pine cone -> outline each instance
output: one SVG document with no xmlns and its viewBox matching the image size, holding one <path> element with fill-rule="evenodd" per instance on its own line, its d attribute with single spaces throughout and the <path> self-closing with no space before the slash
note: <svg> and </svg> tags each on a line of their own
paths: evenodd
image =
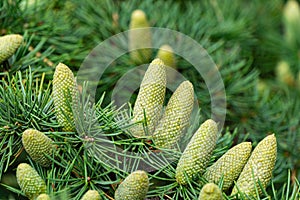
<svg viewBox="0 0 300 200">
<path fill-rule="evenodd" d="M 17 181 L 21 189 L 24 193 L 30 200 L 34 200 L 36 198 L 41 194 L 46 193 L 46 185 L 44 181 L 39 175 L 30 165 L 25 163 L 22 163 L 18 165 L 16 173 Z"/>
<path fill-rule="evenodd" d="M 129 39 L 129 46 L 130 56 L 133 62 L 137 64 L 139 64 L 148 63 L 150 60 L 152 55 L 151 42 L 151 30 L 145 13 L 141 10 L 136 10 L 132 12 L 130 24 Z M 148 48 L 143 48 L 145 47 L 150 47 Z"/>
<path fill-rule="evenodd" d="M 56 67 L 56 68 L 53 79 L 53 95 L 54 103 L 57 119 L 59 123 L 63 128 L 64 131 L 75 131 L 75 129 L 74 118 L 72 108 L 76 105 L 77 93 L 76 82 L 73 74 L 71 70 L 65 65 L 61 63 L 59 63 Z"/>
<path fill-rule="evenodd" d="M 36 200 L 51 200 L 50 196 L 49 198 L 49 195 L 46 194 L 42 194 L 38 196 Z"/>
<path fill-rule="evenodd" d="M 251 142 L 244 142 L 240 144 L 239 144 L 232 148 L 227 152 L 211 166 L 207 168 L 205 174 L 202 176 L 205 178 L 210 182 L 213 182 L 217 184 L 221 179 L 223 176 L 223 188 L 222 188 L 224 191 L 230 188 L 233 183 L 238 177 L 245 165 L 251 153 L 252 145 L 251 147 Z"/>
<path fill-rule="evenodd" d="M 146 122 L 148 130 L 150 134 L 154 131 L 154 127 L 158 124 L 159 118 L 161 114 L 165 96 L 166 86 L 166 75 L 164 63 L 160 59 L 156 59 L 151 62 L 148 68 L 142 81 L 138 95 L 134 106 L 133 113 L 133 121 L 136 122 L 144 119 L 144 113 L 146 113 Z M 137 137 L 145 135 L 142 124 L 138 124 L 132 128 L 133 135 Z"/>
<path fill-rule="evenodd" d="M 88 190 L 81 199 L 82 200 L 99 200 L 101 199 L 99 194 L 98 191 L 94 190 Z"/>
<path fill-rule="evenodd" d="M 194 100 L 194 94 L 193 85 L 189 81 L 185 81 L 181 83 L 171 97 L 169 101 L 165 111 L 153 135 L 153 139 L 157 147 L 164 148 L 172 148 L 179 139 L 183 131 L 189 123 L 190 117 L 192 111 Z"/>
<path fill-rule="evenodd" d="M 213 183 L 208 183 L 204 185 L 200 192 L 199 200 L 222 200 L 222 193 L 218 186 Z"/>
<path fill-rule="evenodd" d="M 149 186 L 149 182 L 147 173 L 143 171 L 138 170 L 130 174 L 119 186 L 115 192 L 115 200 L 144 200 L 147 194 Z"/>
<path fill-rule="evenodd" d="M 9 34 L 11 35 L 7 35 L 0 37 L 0 63 L 1 63 L 6 60 L 14 54 L 15 52 L 20 46 L 22 42 L 23 38 L 21 35 L 15 34 Z"/>
<path fill-rule="evenodd" d="M 232 195 L 238 193 L 237 186 L 239 190 L 249 196 L 257 197 L 256 192 L 256 187 L 260 195 L 262 192 L 259 183 L 259 180 L 263 188 L 265 188 L 269 182 L 272 176 L 272 172 L 274 168 L 276 160 L 277 153 L 277 149 L 276 138 L 274 134 L 272 134 L 263 139 L 256 147 L 253 151 L 248 161 L 242 171 L 237 181 L 235 186 L 232 191 Z"/>
<path fill-rule="evenodd" d="M 22 142 L 24 147 L 26 151 L 33 160 L 43 166 L 46 167 L 50 166 L 51 162 L 45 155 L 52 156 L 54 146 L 53 145 L 53 141 L 44 134 L 43 133 L 33 129 L 28 129 L 22 133 Z"/>
<path fill-rule="evenodd" d="M 174 56 L 172 47 L 168 45 L 165 45 L 161 46 L 157 54 L 157 58 L 161 59 L 167 67 L 168 66 L 174 68 L 176 67 L 176 61 L 175 56 Z"/>
<path fill-rule="evenodd" d="M 178 163 L 176 170 L 176 181 L 180 184 L 186 184 L 187 182 L 186 178 L 191 179 L 194 175 L 203 173 L 210 159 L 212 153 L 215 147 L 218 136 L 218 132 L 217 123 L 210 119 L 204 122 L 199 128 L 193 136 L 191 140 L 188 144 L 181 157 Z"/>
</svg>

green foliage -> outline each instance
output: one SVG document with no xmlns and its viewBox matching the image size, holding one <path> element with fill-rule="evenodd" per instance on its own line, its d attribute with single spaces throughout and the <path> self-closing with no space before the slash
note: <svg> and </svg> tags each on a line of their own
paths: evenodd
<svg viewBox="0 0 300 200">
<path fill-rule="evenodd" d="M 152 140 L 145 138 L 135 138 L 130 134 L 132 110 L 122 110 L 115 108 L 110 100 L 111 91 L 117 80 L 129 70 L 135 67 L 130 61 L 130 55 L 125 55 L 115 61 L 112 67 L 107 70 L 98 86 L 96 103 L 92 104 L 85 90 L 80 93 L 78 107 L 73 113 L 76 126 L 76 132 L 61 132 L 54 110 L 51 83 L 55 65 L 62 62 L 70 66 L 74 73 L 91 50 L 101 42 L 113 35 L 129 29 L 130 19 L 133 10 L 142 9 L 146 14 L 150 26 L 169 28 L 188 35 L 203 46 L 217 65 L 225 85 L 227 105 L 225 127 L 207 167 L 210 167 L 233 146 L 244 141 L 251 141 L 254 147 L 269 133 L 275 132 L 278 144 L 278 153 L 272 181 L 265 190 L 263 182 L 255 185 L 255 190 L 263 192 L 259 199 L 278 199 L 294 200 L 299 199 L 300 161 L 299 149 L 300 131 L 300 90 L 298 81 L 299 63 L 299 46 L 291 45 L 286 39 L 287 26 L 282 14 L 286 1 L 276 0 L 269 3 L 260 0 L 248 1 L 227 1 L 217 0 L 191 1 L 156 1 L 152 0 L 140 1 L 80 0 L 60 1 L 2 0 L 0 4 L 0 35 L 19 34 L 23 36 L 23 42 L 16 52 L 7 60 L 0 64 L 0 175 L 1 181 L 0 196 L 9 199 L 24 199 L 24 193 L 12 182 L 7 181 L 7 177 L 14 176 L 17 163 L 28 162 L 46 182 L 47 194 L 53 199 L 80 199 L 89 190 L 96 190 L 103 199 L 112 199 L 118 185 L 132 172 L 146 166 L 151 169 L 149 175 L 150 187 L 146 198 L 177 199 L 197 199 L 203 186 L 192 179 L 184 186 L 176 183 L 176 166 L 182 153 L 176 150 L 167 150 L 163 153 L 157 152 Z M 189 142 L 197 128 L 204 120 L 210 118 L 211 100 L 205 82 L 185 59 L 175 54 L 177 70 L 193 84 L 196 98 L 200 102 L 201 110 L 191 124 L 182 140 L 181 150 Z M 49 168 L 44 168 L 32 160 L 23 149 L 20 135 L 30 127 L 45 133 L 57 146 L 56 152 L 47 156 L 51 164 Z M 289 86 L 275 79 L 275 68 L 280 61 L 287 61 L 295 82 Z M 235 199 L 230 194 L 223 192 L 223 199 Z M 220 189 L 225 182 L 221 179 L 218 184 Z M 248 199 L 251 197 L 240 195 L 239 199 Z M 201 177 L 195 177 L 204 182 L 208 181 Z M 158 51 L 153 50 L 153 57 Z M 139 155 L 145 155 L 143 160 Z"/>
</svg>

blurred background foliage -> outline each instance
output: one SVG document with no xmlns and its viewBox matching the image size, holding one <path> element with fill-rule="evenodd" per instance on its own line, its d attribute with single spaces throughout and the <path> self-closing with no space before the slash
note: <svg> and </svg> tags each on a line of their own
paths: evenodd
<svg viewBox="0 0 300 200">
<path fill-rule="evenodd" d="M 277 188 L 281 188 L 288 180 L 292 183 L 300 179 L 300 74 L 300 32 L 292 39 L 287 36 L 290 29 L 289 21 L 284 15 L 287 2 L 282 0 L 265 1 L 259 0 L 248 1 L 244 0 L 206 0 L 200 1 L 184 0 L 146 0 L 142 1 L 134 0 L 127 1 L 123 0 L 68 0 L 64 1 L 56 0 L 51 1 L 35 0 L 1 0 L 0 5 L 0 35 L 15 33 L 23 35 L 25 39 L 24 44 L 6 64 L 10 66 L 9 70 L 1 63 L 1 75 L 4 79 L 7 74 L 13 74 L 20 70 L 25 73 L 29 65 L 34 72 L 33 76 L 38 79 L 44 73 L 45 87 L 51 80 L 56 64 L 62 62 L 68 65 L 75 74 L 84 59 L 96 45 L 113 35 L 128 30 L 131 13 L 136 9 L 142 9 L 146 14 L 151 26 L 168 28 L 186 34 L 195 40 L 205 48 L 219 69 L 226 89 L 227 111 L 225 126 L 230 131 L 237 130 L 233 143 L 235 144 L 243 140 L 253 141 L 254 145 L 269 133 L 274 132 L 278 139 L 278 158 L 274 172 L 273 184 Z M 201 121 L 210 117 L 210 97 L 202 77 L 195 76 L 195 71 L 184 59 L 177 57 L 177 70 L 194 84 L 195 90 L 201 109 Z M 136 66 L 120 59 L 114 67 L 107 70 L 98 88 L 99 97 L 106 91 L 106 97 L 103 101 L 103 105 L 109 105 L 110 92 L 116 82 L 122 75 Z M 297 22 L 300 28 L 300 18 Z"/>
</svg>

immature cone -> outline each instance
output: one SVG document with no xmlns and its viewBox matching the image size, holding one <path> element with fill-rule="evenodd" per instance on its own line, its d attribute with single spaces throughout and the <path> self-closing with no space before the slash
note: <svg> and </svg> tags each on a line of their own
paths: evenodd
<svg viewBox="0 0 300 200">
<path fill-rule="evenodd" d="M 30 165 L 25 163 L 22 163 L 18 165 L 16 173 L 17 180 L 20 187 L 22 191 L 30 200 L 34 200 L 41 194 L 46 193 L 46 185 L 44 181 L 39 175 Z"/>
<path fill-rule="evenodd" d="M 157 54 L 157 58 L 161 59 L 164 63 L 166 66 L 167 78 L 167 82 L 170 83 L 174 82 L 176 80 L 176 76 L 177 72 L 176 71 L 171 69 L 172 68 L 175 69 L 176 67 L 176 59 L 174 54 L 173 51 L 172 47 L 168 45 L 165 45 L 161 46 Z M 168 68 L 169 66 L 170 68 Z"/>
<path fill-rule="evenodd" d="M 72 111 L 72 107 L 76 105 L 77 91 L 76 82 L 74 76 L 72 72 L 67 66 L 62 63 L 59 63 L 56 67 L 56 68 L 53 79 L 53 95 L 54 103 L 56 114 L 57 119 L 59 123 L 63 128 L 64 131 L 74 131 L 75 129 L 73 112 Z"/>
<path fill-rule="evenodd" d="M 181 83 L 171 97 L 169 101 L 165 111 L 153 135 L 153 139 L 157 147 L 164 148 L 172 148 L 180 137 L 183 131 L 189 123 L 190 116 L 192 111 L 194 100 L 194 94 L 193 85 L 189 81 L 185 81 Z"/>
<path fill-rule="evenodd" d="M 209 119 L 202 124 L 193 136 L 191 140 L 188 144 L 181 157 L 177 165 L 176 172 L 176 181 L 180 184 L 186 184 L 188 180 L 186 179 L 191 179 L 194 175 L 203 173 L 210 159 L 212 153 L 215 147 L 218 136 L 218 131 L 217 124 L 213 120 Z"/>
<path fill-rule="evenodd" d="M 50 200 L 52 199 L 48 196 L 50 195 L 44 194 L 39 195 L 36 199 L 37 200 Z"/>
<path fill-rule="evenodd" d="M 159 120 L 160 114 L 162 111 L 164 100 L 166 88 L 166 75 L 164 63 L 160 59 L 156 59 L 151 62 L 148 68 L 142 81 L 138 95 L 134 106 L 133 113 L 133 121 L 135 122 L 143 120 L 146 113 L 146 120 L 145 124 L 147 124 L 148 132 L 151 134 L 154 130 L 154 128 L 157 124 Z M 138 124 L 132 128 L 132 133 L 137 137 L 145 135 L 142 124 Z"/>
<path fill-rule="evenodd" d="M 299 33 L 300 35 L 300 7 L 297 1 L 295 0 L 288 0 L 283 10 L 284 28 L 285 34 L 285 38 L 288 43 L 292 46 L 294 46 L 298 43 L 296 42 L 300 42 L 300 38 Z"/>
<path fill-rule="evenodd" d="M 151 30 L 145 13 L 141 10 L 136 10 L 132 12 L 130 24 L 129 39 L 129 44 L 130 56 L 133 62 L 137 64 L 139 64 L 148 63 L 151 58 L 152 53 L 151 44 Z"/>
<path fill-rule="evenodd" d="M 200 192 L 199 200 L 222 200 L 222 193 L 218 186 L 213 183 L 208 183 L 204 185 Z"/>
<path fill-rule="evenodd" d="M 273 134 L 263 139 L 256 147 L 253 151 L 250 157 L 242 171 L 237 181 L 235 186 L 232 191 L 232 195 L 236 194 L 239 190 L 249 196 L 257 197 L 256 194 L 256 188 L 259 194 L 263 193 L 262 192 L 260 185 L 265 189 L 272 176 L 272 172 L 274 168 L 276 160 L 277 151 L 277 147 L 275 135 Z M 259 183 L 260 180 L 260 184 Z M 237 188 L 238 185 L 238 189 Z"/>
<path fill-rule="evenodd" d="M 282 61 L 278 63 L 276 67 L 276 74 L 277 80 L 281 82 L 291 86 L 294 85 L 295 81 L 295 79 L 293 73 L 291 71 L 290 66 L 286 61 Z"/>
<path fill-rule="evenodd" d="M 176 67 L 176 59 L 173 53 L 173 50 L 171 46 L 167 45 L 162 45 L 164 46 L 161 46 L 157 54 L 157 58 L 161 59 L 165 64 L 167 66 L 174 68 Z"/>
<path fill-rule="evenodd" d="M 101 199 L 99 194 L 98 191 L 94 190 L 88 190 L 81 199 L 82 200 L 99 200 Z"/>
<path fill-rule="evenodd" d="M 37 130 L 32 129 L 28 129 L 22 133 L 22 142 L 24 147 L 26 151 L 33 160 L 43 166 L 46 167 L 50 166 L 51 162 L 47 157 L 46 155 L 51 156 L 52 156 L 53 150 L 53 141 L 49 138 L 43 133 Z"/>
<path fill-rule="evenodd" d="M 22 42 L 23 38 L 21 35 L 15 34 L 10 34 L 12 35 L 7 35 L 0 37 L 0 63 L 1 63 L 6 60 L 14 54 L 17 49 L 18 49 Z"/>
<path fill-rule="evenodd" d="M 115 200 L 144 200 L 147 194 L 149 186 L 149 182 L 147 173 L 143 171 L 138 170 L 130 174 L 119 186 L 115 192 Z"/>
<path fill-rule="evenodd" d="M 206 169 L 206 171 L 203 176 L 205 178 L 210 182 L 219 183 L 219 182 L 223 177 L 223 188 L 222 188 L 224 191 L 230 188 L 234 181 L 236 180 L 243 169 L 251 153 L 251 151 L 252 147 L 251 142 L 243 142 L 228 150 L 221 158 L 216 161 L 213 165 Z"/>
</svg>

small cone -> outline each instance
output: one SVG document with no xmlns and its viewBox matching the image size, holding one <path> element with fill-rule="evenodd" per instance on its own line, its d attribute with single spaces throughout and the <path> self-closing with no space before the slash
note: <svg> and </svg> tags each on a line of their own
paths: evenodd
<svg viewBox="0 0 300 200">
<path fill-rule="evenodd" d="M 171 46 L 167 45 L 162 45 L 164 46 L 161 46 L 158 52 L 157 57 L 158 58 L 162 60 L 165 64 L 165 65 L 169 67 L 176 68 L 176 59 L 173 53 L 173 50 Z"/>
<path fill-rule="evenodd" d="M 130 24 L 129 39 L 129 46 L 130 56 L 132 60 L 135 64 L 138 64 L 149 63 L 150 60 L 152 55 L 151 42 L 151 33 L 148 21 L 146 17 L 146 14 L 141 10 L 136 10 L 132 12 Z"/>
<path fill-rule="evenodd" d="M 101 199 L 99 194 L 98 191 L 94 190 L 88 190 L 81 199 L 82 200 L 99 200 Z"/>
<path fill-rule="evenodd" d="M 65 65 L 61 63 L 59 63 L 56 67 L 56 69 L 53 78 L 53 96 L 56 115 L 57 119 L 59 123 L 63 128 L 64 131 L 75 131 L 75 129 L 74 118 L 72 108 L 76 104 L 77 94 L 77 88 L 75 79 L 73 74 L 71 70 Z"/>
<path fill-rule="evenodd" d="M 115 192 L 115 200 L 144 200 L 146 197 L 148 190 L 149 186 L 149 182 L 147 173 L 143 171 L 138 170 L 130 174 L 119 186 Z"/>
<path fill-rule="evenodd" d="M 276 74 L 277 80 L 281 82 L 290 86 L 294 85 L 295 81 L 295 79 L 291 71 L 290 66 L 286 61 L 282 61 L 280 62 L 279 62 L 276 68 Z"/>
<path fill-rule="evenodd" d="M 25 163 L 22 163 L 18 165 L 16 173 L 17 180 L 20 187 L 22 191 L 30 200 L 34 200 L 41 194 L 46 193 L 46 186 L 44 181 L 34 169 L 29 165 Z"/>
<path fill-rule="evenodd" d="M 262 192 L 259 182 L 259 180 L 263 188 L 265 188 L 269 182 L 272 176 L 272 172 L 274 168 L 276 160 L 277 152 L 276 136 L 273 134 L 264 138 L 256 147 L 253 151 L 250 157 L 242 171 L 237 181 L 235 186 L 232 191 L 232 195 L 238 193 L 238 189 L 242 192 L 249 196 L 257 197 L 256 192 L 256 188 L 259 194 L 263 193 Z"/>
<path fill-rule="evenodd" d="M 222 200 L 222 193 L 218 186 L 213 183 L 208 183 L 204 185 L 200 192 L 200 195 L 198 200 Z"/>
<path fill-rule="evenodd" d="M 194 100 L 194 94 L 193 85 L 189 81 L 185 81 L 181 83 L 171 97 L 166 108 L 165 112 L 162 117 L 153 135 L 153 139 L 157 147 L 164 148 L 172 148 L 179 139 L 183 131 L 189 123 L 190 116 L 192 111 Z"/>
<path fill-rule="evenodd" d="M 217 124 L 213 120 L 209 119 L 209 120 L 205 121 L 196 132 L 188 144 L 181 157 L 178 163 L 176 170 L 176 181 L 180 184 L 187 184 L 186 178 L 191 179 L 194 175 L 203 173 L 210 159 L 213 150 L 214 150 L 218 136 L 218 131 Z"/>
<path fill-rule="evenodd" d="M 208 168 L 203 176 L 205 178 L 210 182 L 219 183 L 222 177 L 223 179 L 223 188 L 221 188 L 225 191 L 229 189 L 233 183 L 238 177 L 245 165 L 248 160 L 249 156 L 250 156 L 252 147 L 251 142 L 243 142 L 230 149 L 219 159 L 211 166 Z"/>
<path fill-rule="evenodd" d="M 50 196 L 49 198 L 49 195 L 46 194 L 42 194 L 38 196 L 36 200 L 51 200 Z"/>
<path fill-rule="evenodd" d="M 0 37 L 0 63 L 1 63 L 6 60 L 13 55 L 20 46 L 23 40 L 23 38 L 21 35 L 15 34 L 10 34 L 12 35 L 7 35 Z"/>
<path fill-rule="evenodd" d="M 148 130 L 150 134 L 154 131 L 154 127 L 158 124 L 159 118 L 161 114 L 165 96 L 166 86 L 166 75 L 164 63 L 160 59 L 156 59 L 151 62 L 148 68 L 142 81 L 138 95 L 134 106 L 133 113 L 133 122 L 140 121 L 144 119 L 144 112 L 146 115 L 146 122 Z M 142 124 L 138 124 L 132 128 L 132 132 L 135 137 L 146 136 Z"/>
<path fill-rule="evenodd" d="M 50 166 L 51 162 L 45 155 L 52 156 L 53 150 L 53 141 L 44 134 L 36 130 L 32 129 L 28 129 L 22 133 L 22 142 L 24 147 L 26 151 L 33 160 L 43 166 L 46 167 Z"/>
<path fill-rule="evenodd" d="M 300 7 L 297 1 L 295 0 L 288 0 L 283 10 L 284 28 L 285 37 L 286 41 L 289 45 L 293 47 L 297 47 L 297 43 L 298 45 L 300 41 L 300 35 L 299 37 L 300 31 Z"/>
</svg>

